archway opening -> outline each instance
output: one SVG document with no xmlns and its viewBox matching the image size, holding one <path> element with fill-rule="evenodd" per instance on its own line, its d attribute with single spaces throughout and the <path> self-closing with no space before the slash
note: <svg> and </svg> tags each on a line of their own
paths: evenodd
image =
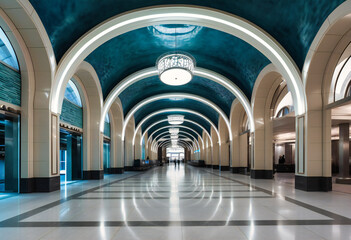
<svg viewBox="0 0 351 240">
<path fill-rule="evenodd" d="M 270 108 L 272 121 L 273 133 L 273 169 L 276 173 L 276 179 L 280 177 L 294 179 L 295 167 L 295 149 L 296 145 L 295 120 L 295 116 L 293 102 L 292 98 L 291 93 L 288 88 L 286 83 L 283 79 L 277 87 L 273 95 L 272 102 Z"/>
<path fill-rule="evenodd" d="M 74 82 L 70 80 L 67 85 L 65 92 L 65 95 L 62 107 L 62 112 L 60 116 L 60 180 L 61 184 L 69 184 L 74 182 L 83 178 L 83 169 L 82 146 L 83 122 L 83 110 L 81 97 L 79 93 L 78 89 Z"/>
<path fill-rule="evenodd" d="M 351 73 L 347 65 L 351 63 L 349 55 L 346 60 L 340 63 L 344 66 L 341 69 L 337 67 L 334 74 L 338 76 L 335 83 L 334 94 L 334 102 L 329 105 L 331 110 L 331 142 L 332 164 L 331 168 L 332 170 L 332 175 L 335 179 L 335 183 L 347 184 L 351 184 L 350 174 L 351 170 L 351 164 L 350 160 L 351 154 L 350 147 L 351 109 Z"/>
<path fill-rule="evenodd" d="M 185 149 L 179 146 L 175 147 L 171 146 L 166 148 L 166 161 L 173 163 L 171 162 L 175 163 L 174 164 L 179 166 L 181 162 L 184 163 L 185 155 Z"/>
<path fill-rule="evenodd" d="M 104 128 L 103 147 L 103 169 L 105 174 L 108 173 L 109 173 L 109 168 L 111 168 L 111 135 L 110 118 L 108 113 L 105 118 L 105 123 L 104 121 L 105 126 Z"/>
<path fill-rule="evenodd" d="M 1 107 L 0 114 L 0 192 L 19 192 L 20 164 L 20 131 L 21 125 L 20 125 L 21 93 L 21 75 L 19 71 L 19 66 L 16 55 L 12 46 L 4 31 L 0 27 L 0 109 Z"/>
</svg>

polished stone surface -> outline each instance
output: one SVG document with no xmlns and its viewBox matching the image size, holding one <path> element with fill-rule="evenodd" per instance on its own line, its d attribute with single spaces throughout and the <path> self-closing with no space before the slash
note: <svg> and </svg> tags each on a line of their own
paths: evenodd
<svg viewBox="0 0 351 240">
<path fill-rule="evenodd" d="M 211 169 L 204 169 L 181 165 L 176 167 L 172 165 L 152 169 L 144 173 L 130 172 L 120 175 L 105 175 L 105 180 L 78 181 L 69 185 L 63 185 L 60 192 L 15 195 L 0 200 L 0 239 L 154 239 L 304 239 L 351 239 L 351 194 L 336 192 L 316 192 L 312 193 L 295 190 L 293 186 L 281 178 L 274 180 L 255 180 L 243 175 L 238 175 Z"/>
</svg>

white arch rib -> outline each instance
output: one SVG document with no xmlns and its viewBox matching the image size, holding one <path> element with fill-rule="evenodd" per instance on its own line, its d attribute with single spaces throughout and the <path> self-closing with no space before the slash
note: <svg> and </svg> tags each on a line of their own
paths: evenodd
<svg viewBox="0 0 351 240">
<path fill-rule="evenodd" d="M 149 142 L 150 139 L 154 133 L 163 129 L 169 128 L 173 127 L 180 128 L 181 131 L 181 128 L 184 128 L 189 130 L 193 132 L 199 137 L 201 141 L 203 146 L 204 146 L 204 142 L 201 136 L 201 135 L 191 128 L 186 126 L 178 125 L 169 125 L 159 128 L 153 132 L 152 132 L 148 138 L 147 142 Z M 200 145 L 198 145 L 199 149 L 201 148 Z M 196 142 L 198 143 L 197 139 Z"/>
<path fill-rule="evenodd" d="M 206 129 L 201 125 L 196 122 L 193 121 L 188 119 L 184 119 L 185 122 L 189 122 L 199 127 L 206 133 L 210 140 L 211 146 L 213 146 L 212 138 Z M 146 129 L 145 129 L 144 133 L 143 133 L 140 141 L 140 145 L 142 145 L 142 141 L 145 135 L 151 128 L 160 123 L 168 121 L 168 119 L 164 119 L 156 122 L 152 124 Z M 132 144 L 134 147 L 135 141 L 136 133 L 134 133 Z"/>
<path fill-rule="evenodd" d="M 169 109 L 165 109 L 154 112 L 148 115 L 141 120 L 135 130 L 135 132 L 138 132 L 141 127 L 147 120 L 156 115 L 167 112 L 184 112 L 193 114 L 198 116 L 202 118 L 206 121 L 212 126 L 215 131 L 217 135 L 218 139 L 220 139 L 220 134 L 216 126 L 212 121 L 202 114 L 192 110 L 180 108 L 167 108 Z M 221 145 L 221 143 L 219 140 L 219 145 Z"/>
<path fill-rule="evenodd" d="M 180 133 L 183 133 L 178 135 L 181 136 L 183 136 L 190 139 L 191 140 L 193 144 L 197 145 L 197 146 L 200 150 L 200 146 L 199 143 L 194 137 L 194 136 L 189 133 L 188 133 L 184 131 L 180 130 Z M 157 149 L 156 146 L 160 139 L 156 141 L 155 140 L 162 135 L 168 132 L 167 131 L 167 130 L 159 134 L 152 140 L 151 145 L 154 149 Z M 194 142 L 195 139 L 196 143 L 196 144 Z M 191 139 L 192 137 L 194 140 Z"/>
<path fill-rule="evenodd" d="M 212 102 L 202 97 L 195 95 L 191 94 L 179 93 L 170 93 L 168 94 L 162 94 L 150 97 L 140 102 L 131 109 L 126 116 L 124 124 L 122 130 L 122 141 L 124 141 L 126 128 L 131 117 L 140 109 L 144 106 L 152 102 L 159 100 L 179 97 L 182 98 L 190 99 L 201 102 L 207 105 L 216 111 L 224 120 L 226 124 L 229 135 L 230 142 L 232 140 L 232 136 L 229 119 L 228 118 L 223 111 L 223 110 L 216 105 Z"/>
<path fill-rule="evenodd" d="M 201 149 L 200 143 L 198 141 L 194 136 L 189 133 L 182 130 L 180 130 L 181 133 L 189 136 L 187 137 L 190 138 L 188 137 L 193 138 L 192 142 L 194 142 L 195 140 L 196 146 L 199 148 L 197 149 Z M 151 141 L 151 147 L 152 145 L 155 149 L 156 147 L 156 143 L 158 142 L 155 142 L 156 138 L 163 134 L 164 133 L 166 132 L 162 132 Z M 157 131 L 158 130 L 154 131 L 157 132 Z M 150 141 L 150 139 L 147 140 Z M 203 140 L 202 143 L 203 145 Z"/>
<path fill-rule="evenodd" d="M 217 83 L 221 85 L 233 94 L 239 101 L 243 106 L 248 116 L 250 124 L 250 130 L 254 131 L 255 128 L 253 119 L 253 115 L 250 103 L 246 96 L 239 87 L 227 78 L 217 73 L 207 69 L 197 67 L 194 71 L 194 75 L 202 77 L 208 79 Z M 104 125 L 102 121 L 107 113 L 112 104 L 119 95 L 122 92 L 131 85 L 148 77 L 157 76 L 158 72 L 153 66 L 152 68 L 148 68 L 137 72 L 129 76 L 124 79 L 113 88 L 107 97 L 105 101 L 103 112 L 100 124 L 100 131 L 104 132 L 103 131 Z"/>
<path fill-rule="evenodd" d="M 171 139 L 167 139 L 163 140 L 160 139 L 155 142 L 156 146 L 160 141 L 166 142 L 167 141 L 171 141 Z M 190 139 L 193 144 L 194 144 L 194 141 L 189 138 L 188 136 L 181 134 L 178 135 L 184 137 L 185 137 Z M 180 140 L 189 144 L 190 147 L 192 145 L 186 141 L 187 140 L 181 139 Z M 162 144 L 158 145 L 160 148 L 161 145 Z M 192 137 L 193 139 L 193 136 Z"/>
<path fill-rule="evenodd" d="M 287 82 L 289 88 L 293 95 L 296 115 L 304 114 L 306 110 L 306 98 L 304 88 L 301 79 L 301 74 L 298 68 L 286 51 L 267 33 L 253 24 L 245 20 L 234 15 L 222 13 L 215 10 L 193 7 L 178 7 L 155 7 L 116 16 L 95 27 L 76 42 L 64 56 L 59 65 L 54 80 L 50 102 L 51 110 L 55 113 L 59 113 L 61 103 L 63 99 L 63 89 L 69 79 L 73 74 L 77 66 L 93 51 L 102 44 L 115 37 L 135 29 L 160 24 L 190 24 L 204 26 L 228 33 L 241 39 L 254 47 L 269 59 L 279 70 Z"/>
<path fill-rule="evenodd" d="M 199 149 L 200 149 L 198 145 L 200 144 L 197 142 L 193 142 L 195 141 L 190 139 L 192 144 L 191 144 L 184 140 L 180 140 L 183 142 L 187 143 L 187 145 L 193 150 L 195 149 L 194 145 L 195 146 Z M 159 140 L 155 142 L 154 140 L 152 143 L 153 147 L 155 150 L 156 151 L 158 147 L 160 147 L 162 143 L 160 144 L 158 144 Z M 166 140 L 165 141 L 165 142 L 169 141 L 170 143 L 171 141 L 172 140 L 168 139 Z M 194 138 L 193 135 L 192 138 Z M 183 136 L 185 136 L 184 134 Z"/>
</svg>

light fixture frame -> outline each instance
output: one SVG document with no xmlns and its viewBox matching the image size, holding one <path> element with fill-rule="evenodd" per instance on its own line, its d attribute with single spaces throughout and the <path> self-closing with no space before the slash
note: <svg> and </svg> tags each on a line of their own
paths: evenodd
<svg viewBox="0 0 351 240">
<path fill-rule="evenodd" d="M 183 123 L 184 121 L 184 115 L 174 114 L 173 115 L 169 115 L 167 116 L 168 122 L 169 124 L 174 125 L 179 125 Z"/>
<path fill-rule="evenodd" d="M 188 83 L 192 80 L 194 71 L 196 64 L 194 57 L 189 54 L 185 52 L 169 52 L 162 55 L 157 59 L 156 64 L 160 80 L 164 83 L 170 85 L 175 86 L 179 86 L 184 85 Z M 161 77 L 167 72 L 171 71 L 174 70 L 180 70 L 188 72 L 190 74 L 190 78 L 189 79 L 185 81 L 177 80 L 177 81 L 173 79 L 165 80 L 165 79 Z"/>
<path fill-rule="evenodd" d="M 172 135 L 178 135 L 179 133 L 179 128 L 169 128 L 169 133 Z"/>
</svg>

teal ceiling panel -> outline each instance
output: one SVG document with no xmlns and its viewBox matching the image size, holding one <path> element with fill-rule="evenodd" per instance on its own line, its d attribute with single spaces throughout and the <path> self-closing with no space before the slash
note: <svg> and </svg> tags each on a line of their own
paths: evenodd
<svg viewBox="0 0 351 240">
<path fill-rule="evenodd" d="M 197 139 L 198 137 L 198 135 L 192 131 L 188 129 L 184 128 L 180 128 L 180 130 L 185 132 L 189 134 L 195 138 Z M 160 129 L 162 130 L 156 130 L 153 135 L 153 137 L 157 136 L 161 133 L 165 132 L 167 130 L 163 129 Z"/>
<path fill-rule="evenodd" d="M 159 110 L 170 108 L 185 108 L 191 110 L 196 111 L 202 114 L 208 118 L 218 127 L 218 123 L 219 115 L 217 112 L 207 105 L 197 101 L 188 99 L 178 100 L 163 99 L 163 100 L 154 101 L 154 102 L 147 104 L 137 111 L 134 115 L 135 122 L 135 126 L 137 126 L 142 119 L 148 115 Z"/>
<path fill-rule="evenodd" d="M 185 85 L 179 86 L 171 86 L 165 84 L 159 80 L 158 76 L 147 78 L 132 85 L 122 92 L 119 96 L 122 102 L 124 112 L 125 116 L 133 107 L 135 105 L 145 99 L 154 95 L 170 93 L 185 93 L 197 95 L 205 98 L 213 102 L 217 105 L 229 116 L 230 116 L 231 105 L 235 98 L 233 94 L 221 85 L 213 81 L 203 78 L 195 76 L 192 81 Z"/>
<path fill-rule="evenodd" d="M 180 114 L 184 116 L 184 119 L 187 119 L 195 122 L 199 124 L 203 127 L 210 133 L 211 125 L 205 120 L 199 116 L 198 116 L 194 114 L 183 112 L 165 112 L 167 113 L 162 113 L 152 117 L 147 120 L 142 126 L 142 132 L 144 133 L 145 130 L 152 124 L 158 121 L 162 120 L 167 119 L 167 116 L 173 114 Z"/>
<path fill-rule="evenodd" d="M 90 54 L 86 59 L 95 68 L 100 80 L 104 96 L 105 98 L 116 84 L 129 75 L 135 72 L 146 68 L 155 66 L 157 60 L 161 55 L 174 50 L 187 52 L 195 58 L 197 66 L 211 70 L 221 74 L 228 78 L 240 87 L 250 100 L 253 86 L 258 74 L 270 61 L 257 50 L 245 42 L 237 38 L 223 32 L 203 27 L 195 35 L 190 35 L 186 38 L 178 33 L 181 29 L 190 27 L 187 25 L 162 25 L 178 32 L 173 35 L 164 34 L 166 39 L 160 37 L 148 28 L 142 28 L 126 33 L 111 40 L 102 45 Z M 208 80 L 202 87 L 209 85 L 209 92 L 218 86 L 210 85 Z M 170 89 L 170 87 L 165 86 L 157 85 L 164 89 Z"/>
<path fill-rule="evenodd" d="M 188 127 L 190 128 L 197 132 L 201 137 L 202 135 L 202 129 L 194 124 L 188 122 L 184 122 L 184 123 L 180 125 L 183 126 Z M 160 123 L 151 128 L 148 132 L 149 135 L 153 132 L 162 127 L 168 126 L 171 125 L 167 122 L 164 122 Z"/>
<path fill-rule="evenodd" d="M 278 1 L 266 0 L 221 0 L 219 1 L 207 0 L 98 0 L 30 0 L 42 21 L 47 31 L 56 55 L 58 62 L 72 44 L 92 28 L 96 26 L 107 19 L 124 12 L 140 8 L 161 5 L 179 4 L 186 5 L 195 5 L 217 9 L 239 16 L 252 22 L 271 34 L 289 53 L 301 69 L 309 47 L 314 37 L 322 24 L 330 13 L 340 4 L 346 0 L 282 0 Z"/>
</svg>

